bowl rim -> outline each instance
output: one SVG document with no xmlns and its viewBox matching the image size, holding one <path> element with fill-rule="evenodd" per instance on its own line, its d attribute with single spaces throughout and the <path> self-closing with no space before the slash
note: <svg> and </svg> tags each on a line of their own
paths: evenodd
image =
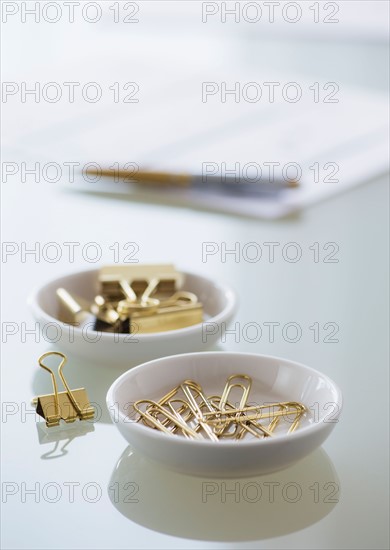
<svg viewBox="0 0 390 550">
<path fill-rule="evenodd" d="M 225 283 L 216 281 L 204 275 L 194 272 L 179 270 L 182 274 L 195 277 L 206 280 L 214 284 L 226 298 L 226 303 L 222 310 L 216 315 L 200 323 L 186 327 L 169 331 L 149 333 L 135 333 L 134 335 L 137 341 L 149 341 L 159 339 L 175 339 L 180 336 L 196 334 L 204 323 L 220 323 L 232 317 L 238 309 L 238 296 L 236 291 L 231 287 Z M 98 268 L 70 272 L 64 275 L 46 280 L 43 284 L 35 287 L 30 293 L 27 300 L 28 305 L 34 317 L 38 320 L 44 319 L 46 323 L 55 323 L 61 326 L 73 326 L 72 334 L 82 336 L 83 332 L 83 328 L 65 323 L 45 312 L 38 302 L 38 295 L 49 285 L 66 278 L 96 272 L 100 269 Z M 91 330 L 91 332 L 100 334 L 99 340 L 110 342 L 114 339 L 119 342 L 129 337 L 129 334 L 119 333 L 113 333 Z"/>
<path fill-rule="evenodd" d="M 259 445 L 279 445 L 285 442 L 297 441 L 297 439 L 305 438 L 316 432 L 321 431 L 328 426 L 332 429 L 338 422 L 343 406 L 343 398 L 341 390 L 337 384 L 328 376 L 317 370 L 302 363 L 277 356 L 245 352 L 213 351 L 205 352 L 197 352 L 172 355 L 148 361 L 130 369 L 121 375 L 113 382 L 108 391 L 106 397 L 106 403 L 112 418 L 112 408 L 115 404 L 114 398 L 114 394 L 117 388 L 122 384 L 124 380 L 133 375 L 136 376 L 138 371 L 150 364 L 169 360 L 173 358 L 188 357 L 204 357 L 212 355 L 227 356 L 248 357 L 267 360 L 274 360 L 283 362 L 293 367 L 298 367 L 318 376 L 327 381 L 335 392 L 336 396 L 335 404 L 339 407 L 332 422 L 325 422 L 326 417 L 315 423 L 303 427 L 291 434 L 278 435 L 277 437 L 273 438 L 245 440 L 239 442 L 235 441 L 219 441 L 217 446 L 215 442 L 207 440 L 195 440 L 179 437 L 169 439 L 175 442 L 179 445 L 191 445 L 208 447 L 213 448 L 221 448 L 221 445 L 231 448 L 251 447 Z M 167 435 L 156 430 L 153 430 L 134 421 L 123 421 L 127 416 L 122 413 L 118 408 L 118 423 L 126 424 L 132 431 L 133 429 L 158 442 L 167 441 Z"/>
</svg>

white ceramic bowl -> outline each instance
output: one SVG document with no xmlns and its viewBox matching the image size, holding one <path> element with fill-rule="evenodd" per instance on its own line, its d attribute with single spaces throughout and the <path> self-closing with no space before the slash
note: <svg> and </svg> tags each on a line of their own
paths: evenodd
<svg viewBox="0 0 390 550">
<path fill-rule="evenodd" d="M 326 376 L 304 365 L 276 357 L 242 353 L 218 352 L 184 354 L 162 358 L 146 363 L 126 372 L 113 383 L 107 394 L 107 403 L 112 419 L 121 433 L 130 444 L 150 458 L 175 471 L 207 477 L 237 477 L 263 474 L 283 469 L 307 455 L 323 443 L 337 423 L 342 405 L 342 395 L 335 383 Z M 135 415 L 131 413 L 132 403 L 142 398 L 157 400 L 185 379 L 191 379 L 201 384 L 206 394 L 221 393 L 227 377 L 238 373 L 248 374 L 253 380 L 249 401 L 259 403 L 289 401 L 301 401 L 308 409 L 308 414 L 295 432 L 266 439 L 222 440 L 216 442 L 205 440 L 190 440 L 180 436 L 171 436 L 134 421 Z"/>
<path fill-rule="evenodd" d="M 221 336 L 221 332 L 229 325 L 235 313 L 237 303 L 236 296 L 232 289 L 208 278 L 190 273 L 184 273 L 183 290 L 195 293 L 203 304 L 206 321 L 192 326 L 172 331 L 144 334 L 117 334 L 93 331 L 91 322 L 83 328 L 74 327 L 58 321 L 59 307 L 55 289 L 62 287 L 70 292 L 92 301 L 97 292 L 98 269 L 75 273 L 53 280 L 34 291 L 28 300 L 34 317 L 39 323 L 46 341 L 65 351 L 101 363 L 130 366 L 159 357 L 192 351 L 203 351 L 211 348 Z"/>
</svg>

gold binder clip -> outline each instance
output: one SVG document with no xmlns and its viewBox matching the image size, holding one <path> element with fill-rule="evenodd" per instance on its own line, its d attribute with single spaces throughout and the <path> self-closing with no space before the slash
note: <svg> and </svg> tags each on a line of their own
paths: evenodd
<svg viewBox="0 0 390 550">
<path fill-rule="evenodd" d="M 126 281 L 120 281 L 119 286 L 127 298 L 118 302 L 116 310 L 122 323 L 130 319 L 129 330 L 130 332 L 132 322 L 138 333 L 145 333 L 169 331 L 193 325 L 203 321 L 203 309 L 202 304 L 198 302 L 196 295 L 187 291 L 176 291 L 164 300 L 160 300 L 150 297 L 165 279 L 163 276 L 151 279 L 147 287 L 138 298 L 131 285 Z M 166 280 L 173 281 L 170 274 Z"/>
<path fill-rule="evenodd" d="M 66 289 L 59 287 L 56 291 L 58 302 L 58 316 L 61 321 L 78 326 L 88 320 L 92 314 L 95 318 L 93 328 L 97 331 L 120 333 L 149 333 L 171 331 L 202 323 L 203 319 L 203 306 L 194 293 L 180 289 L 183 282 L 183 274 L 176 271 L 173 265 L 140 265 L 138 266 L 107 266 L 100 269 L 98 280 L 100 286 L 99 293 L 92 303 L 85 299 L 69 293 Z"/>
<path fill-rule="evenodd" d="M 123 299 L 123 289 L 121 282 L 129 285 L 133 294 L 132 299 L 141 295 L 148 289 L 148 297 L 153 293 L 155 298 L 161 298 L 165 296 L 171 296 L 181 285 L 183 276 L 170 264 L 163 264 L 159 265 L 115 265 L 102 267 L 99 272 L 100 293 L 109 301 L 119 301 Z"/>
<path fill-rule="evenodd" d="M 131 318 L 132 323 L 136 331 L 141 334 L 145 333 L 162 332 L 174 330 L 202 323 L 203 319 L 203 309 L 202 304 L 198 302 L 189 304 L 184 306 L 181 305 L 168 307 L 160 307 L 152 316 L 142 311 L 134 313 Z"/>
<path fill-rule="evenodd" d="M 87 318 L 89 312 L 90 306 L 88 301 L 78 296 L 72 295 L 64 288 L 60 287 L 56 291 L 58 302 L 58 317 L 60 321 L 69 324 L 79 325 L 81 323 Z"/>
<path fill-rule="evenodd" d="M 61 371 L 67 360 L 66 356 L 60 352 L 52 351 L 43 354 L 38 361 L 41 367 L 50 373 L 52 380 L 54 393 L 37 397 L 33 401 L 36 406 L 36 412 L 45 419 L 47 427 L 59 426 L 61 419 L 68 423 L 73 422 L 78 418 L 81 420 L 93 419 L 95 412 L 90 403 L 85 388 L 80 388 L 71 391 Z M 61 357 L 61 362 L 58 368 L 58 373 L 66 390 L 63 392 L 58 392 L 55 376 L 52 370 L 43 363 L 44 358 L 53 355 Z"/>
<path fill-rule="evenodd" d="M 119 315 L 113 305 L 107 301 L 100 295 L 96 296 L 92 304 L 83 298 L 75 295 L 71 295 L 65 288 L 57 288 L 56 293 L 59 304 L 59 318 L 62 322 L 78 326 L 84 322 L 92 315 L 95 317 L 94 330 L 114 331 L 122 329 L 121 325 Z"/>
<path fill-rule="evenodd" d="M 148 315 L 154 314 L 157 310 L 160 304 L 159 300 L 150 298 L 150 295 L 157 286 L 159 282 L 159 279 L 153 279 L 146 289 L 144 291 L 139 298 L 128 281 L 124 280 L 120 281 L 120 287 L 126 299 L 120 301 L 117 305 L 117 310 L 120 316 L 129 318 L 134 313 L 140 311 Z"/>
</svg>

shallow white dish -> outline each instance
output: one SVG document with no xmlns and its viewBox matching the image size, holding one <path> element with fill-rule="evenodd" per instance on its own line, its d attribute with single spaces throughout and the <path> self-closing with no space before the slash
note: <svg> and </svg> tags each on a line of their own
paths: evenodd
<svg viewBox="0 0 390 550">
<path fill-rule="evenodd" d="M 114 423 L 128 442 L 151 459 L 159 462 L 170 469 L 183 473 L 208 477 L 236 477 L 263 474 L 283 469 L 307 455 L 323 443 L 337 423 L 342 405 L 342 395 L 336 384 L 325 375 L 301 364 L 275 357 L 241 353 L 219 352 L 185 354 L 162 358 L 143 364 L 126 372 L 113 383 L 107 394 L 107 405 Z M 191 379 L 199 383 L 207 394 L 221 393 L 227 377 L 238 373 L 248 374 L 253 380 L 249 401 L 259 403 L 289 401 L 299 401 L 307 407 L 308 413 L 298 429 L 292 434 L 275 436 L 271 438 L 235 441 L 223 440 L 216 442 L 204 440 L 190 440 L 180 436 L 170 436 L 135 421 L 132 404 L 141 398 L 157 400 L 185 379 Z"/>
<path fill-rule="evenodd" d="M 58 320 L 59 306 L 55 290 L 61 286 L 70 292 L 92 301 L 97 292 L 98 270 L 94 269 L 75 273 L 51 281 L 34 291 L 29 298 L 29 304 L 34 317 L 39 323 L 44 333 L 46 341 L 65 351 L 102 363 L 131 366 L 158 357 L 191 351 L 200 351 L 209 349 L 221 338 L 221 331 L 227 327 L 235 314 L 237 303 L 236 296 L 232 289 L 203 276 L 190 273 L 183 273 L 184 277 L 183 290 L 195 293 L 203 304 L 206 320 L 202 323 L 172 331 L 144 334 L 117 334 L 93 331 L 91 322 L 83 327 L 73 327 Z"/>
</svg>

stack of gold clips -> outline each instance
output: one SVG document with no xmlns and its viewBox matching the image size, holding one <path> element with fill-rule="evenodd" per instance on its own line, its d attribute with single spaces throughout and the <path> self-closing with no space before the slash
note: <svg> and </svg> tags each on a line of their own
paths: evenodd
<svg viewBox="0 0 390 550">
<path fill-rule="evenodd" d="M 203 310 L 202 305 L 195 294 L 181 289 L 183 282 L 183 275 L 175 270 L 173 265 L 147 265 L 117 266 L 105 266 L 99 271 L 98 282 L 98 292 L 92 303 L 82 298 L 69 293 L 65 288 L 58 288 L 56 292 L 59 301 L 61 321 L 75 325 L 81 325 L 91 313 L 95 318 L 94 330 L 121 333 L 147 333 L 168 331 L 186 327 L 203 322 Z"/>
<path fill-rule="evenodd" d="M 145 425 L 169 435 L 181 435 L 189 439 L 218 441 L 224 439 L 240 440 L 249 435 L 261 439 L 274 436 L 277 427 L 281 433 L 284 424 L 284 432 L 291 433 L 295 431 L 306 411 L 305 406 L 297 402 L 280 402 L 261 405 L 251 405 L 248 401 L 252 380 L 247 374 L 234 374 L 227 379 L 222 395 L 212 395 L 206 397 L 202 388 L 199 384 L 191 380 L 186 380 L 174 388 L 158 401 L 146 399 L 139 400 L 133 405 L 137 415 L 137 422 L 142 421 Z M 229 402 L 234 387 L 240 392 L 240 398 L 238 403 Z"/>
</svg>

